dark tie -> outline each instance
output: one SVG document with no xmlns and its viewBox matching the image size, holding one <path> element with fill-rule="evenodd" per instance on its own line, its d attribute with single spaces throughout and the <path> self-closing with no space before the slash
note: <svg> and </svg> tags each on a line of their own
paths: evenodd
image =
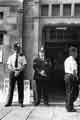
<svg viewBox="0 0 80 120">
<path fill-rule="evenodd" d="M 18 65 L 18 54 L 16 54 L 15 66 L 17 69 Z"/>
</svg>

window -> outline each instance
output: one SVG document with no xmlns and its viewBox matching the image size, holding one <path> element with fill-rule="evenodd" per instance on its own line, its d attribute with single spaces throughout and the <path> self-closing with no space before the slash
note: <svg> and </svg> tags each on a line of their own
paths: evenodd
<svg viewBox="0 0 80 120">
<path fill-rule="evenodd" d="M 4 16 L 3 12 L 0 12 L 0 19 L 3 19 L 3 14 Z"/>
<path fill-rule="evenodd" d="M 60 16 L 60 5 L 58 4 L 54 5 L 52 5 L 52 16 Z"/>
<path fill-rule="evenodd" d="M 71 16 L 71 4 L 64 4 L 63 7 L 63 16 Z"/>
<path fill-rule="evenodd" d="M 65 31 L 61 30 L 57 30 L 57 40 L 63 40 L 63 32 Z"/>
<path fill-rule="evenodd" d="M 41 5 L 41 16 L 48 16 L 48 14 L 49 6 L 47 5 Z"/>
<path fill-rule="evenodd" d="M 3 33 L 1 31 L 0 36 L 0 45 L 4 44 L 3 43 Z"/>
<path fill-rule="evenodd" d="M 56 40 L 56 32 L 53 28 L 51 31 L 50 29 L 50 40 Z"/>
<path fill-rule="evenodd" d="M 80 16 L 80 4 L 75 4 L 75 8 L 74 15 L 76 16 Z"/>
<path fill-rule="evenodd" d="M 13 30 L 17 30 L 17 24 L 13 24 L 12 26 Z M 19 25 L 19 27 L 20 27 L 20 26 Z"/>
<path fill-rule="evenodd" d="M 11 6 L 10 8 L 10 12 L 15 13 L 17 11 L 17 7 Z"/>
</svg>

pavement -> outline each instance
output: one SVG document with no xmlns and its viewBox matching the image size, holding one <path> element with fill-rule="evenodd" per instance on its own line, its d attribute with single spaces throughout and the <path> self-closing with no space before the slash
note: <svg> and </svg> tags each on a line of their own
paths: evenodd
<svg viewBox="0 0 80 120">
<path fill-rule="evenodd" d="M 80 100 L 77 100 L 77 102 L 75 102 L 74 106 L 77 111 L 75 112 L 67 112 L 65 108 L 65 103 L 63 102 L 58 102 L 50 103 L 50 105 L 48 106 L 44 106 L 46 105 L 41 104 L 38 106 L 36 106 L 36 107 L 31 104 L 25 104 L 23 108 L 22 108 L 17 104 L 19 103 L 13 103 L 12 106 L 8 107 L 5 107 L 4 104 L 0 104 L 0 120 L 80 120 Z"/>
<path fill-rule="evenodd" d="M 3 95 L 1 92 L 0 97 L 0 120 L 80 120 L 80 93 L 77 99 L 74 104 L 74 108 L 78 111 L 74 112 L 67 112 L 65 108 L 65 102 L 63 101 L 57 101 L 56 99 L 60 99 L 60 95 L 54 98 L 54 100 L 52 103 L 51 100 L 49 106 L 45 106 L 45 105 L 41 103 L 39 106 L 33 106 L 32 103 L 33 100 L 31 100 L 31 96 L 30 99 L 31 101 L 29 102 L 30 101 L 24 102 L 24 107 L 21 108 L 18 103 L 17 101 L 19 100 L 16 98 L 16 94 L 14 94 L 14 95 L 13 99 L 14 98 L 12 106 L 8 107 L 6 107 L 4 106 L 6 102 L 7 97 L 4 93 L 3 91 Z M 26 98 L 28 99 L 27 95 L 29 94 L 26 94 Z M 26 101 L 26 99 L 24 100 Z M 58 97 L 59 97 L 59 98 L 57 98 Z"/>
</svg>

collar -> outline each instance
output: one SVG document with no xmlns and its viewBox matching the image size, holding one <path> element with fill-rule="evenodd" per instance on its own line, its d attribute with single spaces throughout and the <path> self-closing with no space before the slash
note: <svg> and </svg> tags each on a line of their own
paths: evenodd
<svg viewBox="0 0 80 120">
<path fill-rule="evenodd" d="M 16 56 L 17 53 L 15 51 L 13 55 Z M 20 56 L 20 54 L 17 55 Z"/>
<path fill-rule="evenodd" d="M 74 60 L 76 59 L 72 56 L 69 57 Z"/>
</svg>

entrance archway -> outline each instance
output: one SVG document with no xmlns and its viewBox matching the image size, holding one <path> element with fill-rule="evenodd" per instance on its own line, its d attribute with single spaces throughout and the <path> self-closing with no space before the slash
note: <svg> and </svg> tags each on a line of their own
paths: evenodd
<svg viewBox="0 0 80 120">
<path fill-rule="evenodd" d="M 42 38 L 44 42 L 45 40 L 44 44 L 46 57 L 50 59 L 51 59 L 52 65 L 50 77 L 49 84 L 49 95 L 52 99 L 53 96 L 53 100 L 58 98 L 60 101 L 60 99 L 64 100 L 65 95 L 65 91 L 64 74 L 64 61 L 65 59 L 68 55 L 68 49 L 70 45 L 73 45 L 77 47 L 78 48 L 79 48 L 79 44 L 80 34 L 80 26 L 47 26 L 43 28 L 43 31 Z"/>
</svg>

